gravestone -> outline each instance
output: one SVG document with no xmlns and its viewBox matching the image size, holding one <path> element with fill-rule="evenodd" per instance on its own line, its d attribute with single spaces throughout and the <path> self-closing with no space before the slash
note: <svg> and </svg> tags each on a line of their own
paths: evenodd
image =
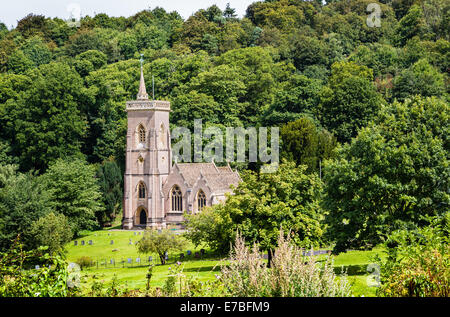
<svg viewBox="0 0 450 317">
<path fill-rule="evenodd" d="M 114 259 L 110 259 L 110 263 L 111 265 L 115 263 Z"/>
<path fill-rule="evenodd" d="M 74 241 L 74 246 L 77 246 L 78 245 L 78 241 Z"/>
<path fill-rule="evenodd" d="M 205 249 L 201 249 L 200 252 L 200 253 L 202 256 L 206 253 Z"/>
<path fill-rule="evenodd" d="M 134 232 L 135 237 L 137 234 L 137 232 Z"/>
<path fill-rule="evenodd" d="M 112 239 L 110 242 L 110 245 L 113 245 L 114 243 L 114 241 Z"/>
<path fill-rule="evenodd" d="M 148 261 L 151 262 L 152 262 L 153 259 L 152 256 L 149 256 Z"/>
<path fill-rule="evenodd" d="M 136 261 L 136 263 L 140 263 L 141 259 L 139 258 L 137 258 Z"/>
<path fill-rule="evenodd" d="M 184 259 L 184 253 L 181 253 L 180 256 L 180 261 Z"/>
<path fill-rule="evenodd" d="M 200 258 L 200 254 L 197 252 L 196 251 L 194 256 L 196 259 Z"/>
<path fill-rule="evenodd" d="M 189 250 L 187 252 L 188 257 L 189 256 L 193 253 Z"/>
<path fill-rule="evenodd" d="M 91 240 L 90 239 L 88 243 L 90 244 L 88 245 L 93 245 L 93 241 Z"/>
<path fill-rule="evenodd" d="M 130 265 L 132 263 L 132 259 L 130 258 L 128 258 L 127 261 Z"/>
<path fill-rule="evenodd" d="M 139 232 L 138 235 L 141 235 L 141 232 Z"/>
<path fill-rule="evenodd" d="M 130 239 L 129 244 L 130 245 L 134 244 L 133 243 Z"/>
<path fill-rule="evenodd" d="M 81 242 L 81 245 L 85 246 L 83 245 L 85 245 L 85 241 L 83 239 Z"/>
<path fill-rule="evenodd" d="M 38 266 L 37 264 L 35 267 L 36 270 L 39 270 L 40 268 L 39 264 Z"/>
</svg>

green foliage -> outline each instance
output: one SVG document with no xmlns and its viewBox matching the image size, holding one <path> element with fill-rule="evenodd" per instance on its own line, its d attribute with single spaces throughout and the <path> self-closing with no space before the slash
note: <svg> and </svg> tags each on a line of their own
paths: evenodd
<svg viewBox="0 0 450 317">
<path fill-rule="evenodd" d="M 206 123 L 216 123 L 220 122 L 217 111 L 216 110 L 219 106 L 212 96 L 193 90 L 186 94 L 181 94 L 174 98 L 172 105 L 173 112 L 171 114 L 171 121 L 175 123 L 178 126 L 187 128 L 193 131 L 195 119 L 202 119 Z"/>
<path fill-rule="evenodd" d="M 92 71 L 99 69 L 107 64 L 107 56 L 103 53 L 99 51 L 95 50 L 88 50 L 76 56 L 74 67 L 81 76 L 86 76 Z"/>
<path fill-rule="evenodd" d="M 307 35 L 302 35 L 294 39 L 293 48 L 293 61 L 296 68 L 302 71 L 308 66 L 313 65 L 328 65 L 328 60 L 326 54 L 326 47 L 325 43 L 314 37 L 306 36 Z"/>
<path fill-rule="evenodd" d="M 249 174 L 241 193 L 231 198 L 231 204 L 205 211 L 191 218 L 193 241 L 205 241 L 216 249 L 227 249 L 238 228 L 249 242 L 261 242 L 266 249 L 275 244 L 275 232 L 282 225 L 293 225 L 300 245 L 319 243 L 325 227 L 320 222 L 325 212 L 318 208 L 321 183 L 313 176 L 304 174 L 318 171 L 320 159 L 331 158 L 336 142 L 353 142 L 337 150 L 338 158 L 329 162 L 324 174 L 328 179 L 326 206 L 331 212 L 332 237 L 340 248 L 372 244 L 394 229 L 423 224 L 417 215 L 440 213 L 449 201 L 445 189 L 448 166 L 448 110 L 444 104 L 448 102 L 449 36 L 449 6 L 446 0 L 399 0 L 376 2 L 382 10 L 381 27 L 368 27 L 367 5 L 374 0 L 320 1 L 279 0 L 255 2 L 248 7 L 246 17 L 238 19 L 233 8 L 213 6 L 197 12 L 185 20 L 176 12 L 167 12 L 161 8 L 143 10 L 130 17 L 111 17 L 105 14 L 82 17 L 80 28 L 69 27 L 65 20 L 30 14 L 19 21 L 15 29 L 9 30 L 0 22 L 0 183 L 0 248 L 4 249 L 17 234 L 23 234 L 26 249 L 34 245 L 28 235 L 33 223 L 44 231 L 46 217 L 66 217 L 74 232 L 95 227 L 95 217 L 101 225 L 111 222 L 120 213 L 122 192 L 121 171 L 125 164 L 126 124 L 125 101 L 135 98 L 139 83 L 139 53 L 145 53 L 144 74 L 147 85 L 155 78 L 156 98 L 172 101 L 171 125 L 192 128 L 194 119 L 203 119 L 205 126 L 282 127 L 282 156 L 306 166 L 269 176 Z M 186 294 L 213 293 L 218 281 L 205 286 L 194 280 L 186 282 Z M 32 171 L 44 174 L 50 166 L 61 166 L 37 181 Z M 89 164 L 75 160 L 72 165 L 58 161 L 69 157 L 86 159 Z M 417 95 L 441 97 L 444 101 L 413 98 Z M 108 294 L 128 294 L 112 286 Z M 387 108 L 381 105 L 396 99 L 401 102 Z M 23 174 L 4 164 L 17 164 Z"/>
<path fill-rule="evenodd" d="M 19 160 L 15 157 L 11 155 L 12 149 L 9 143 L 9 142 L 0 139 L 0 165 L 6 165 L 17 164 Z"/>
<path fill-rule="evenodd" d="M 412 5 L 409 10 L 407 14 L 400 20 L 396 30 L 396 34 L 398 38 L 399 45 L 405 45 L 408 39 L 410 39 L 415 36 L 422 36 L 425 31 L 425 23 L 423 15 L 423 11 L 419 5 Z"/>
<path fill-rule="evenodd" d="M 76 262 L 80 267 L 81 271 L 82 270 L 85 268 L 93 267 L 94 266 L 94 262 L 92 258 L 87 256 L 82 256 L 76 260 Z"/>
<path fill-rule="evenodd" d="M 68 160 L 59 159 L 51 166 L 45 174 L 41 176 L 41 182 L 45 187 L 51 196 L 51 206 L 58 212 L 66 216 L 68 220 L 74 236 L 78 236 L 81 230 L 92 230 L 98 225 L 95 219 L 95 215 L 103 210 L 104 206 L 101 203 L 101 195 L 99 186 L 95 176 L 95 167 L 79 159 L 66 159 Z"/>
<path fill-rule="evenodd" d="M 364 66 L 360 66 L 350 62 L 341 62 L 332 64 L 332 69 L 328 84 L 323 90 L 321 94 L 321 100 L 316 112 L 316 114 L 324 127 L 335 135 L 340 142 L 348 142 L 351 138 L 356 136 L 359 129 L 367 125 L 377 114 L 382 102 L 382 98 L 377 92 L 372 82 L 373 79 L 372 70 Z"/>
<path fill-rule="evenodd" d="M 289 160 L 295 161 L 297 165 L 304 165 L 308 166 L 308 171 L 313 172 L 319 172 L 321 161 L 332 157 L 332 153 L 337 144 L 336 138 L 327 131 L 318 128 L 311 119 L 305 117 L 289 123 L 281 128 L 280 135 L 282 142 L 282 147 L 281 156 Z"/>
<path fill-rule="evenodd" d="M 309 78 L 303 75 L 292 74 L 287 81 L 281 83 L 279 88 L 276 91 L 272 103 L 265 112 L 264 117 L 264 123 L 268 125 L 278 125 L 278 124 L 291 122 L 296 120 L 303 116 L 303 114 L 312 114 L 319 103 L 320 97 L 320 92 L 322 88 L 322 84 L 321 80 Z"/>
<path fill-rule="evenodd" d="M 207 95 L 213 96 L 214 100 L 219 106 L 219 108 L 215 110 L 220 121 L 221 122 L 226 125 L 236 125 L 239 119 L 239 115 L 242 111 L 243 106 L 238 100 L 244 97 L 246 87 L 241 76 L 236 69 L 228 65 L 221 65 L 208 71 L 200 73 L 197 77 L 193 78 L 190 84 L 190 89 Z"/>
<path fill-rule="evenodd" d="M 449 243 L 450 219 L 450 215 L 447 211 L 442 217 L 437 217 L 429 219 L 429 225 L 425 227 L 412 230 L 402 230 L 394 232 L 387 239 L 384 244 L 387 251 L 387 258 L 383 261 L 379 261 L 381 269 L 381 286 L 376 293 L 380 296 L 397 297 L 448 297 L 450 293 L 450 247 Z"/>
<path fill-rule="evenodd" d="M 387 74 L 391 74 L 393 75 L 397 73 L 400 61 L 399 50 L 394 47 L 390 45 L 378 43 L 373 43 L 359 46 L 352 54 L 348 59 L 360 65 L 363 65 L 373 70 L 374 77 L 378 77 Z"/>
<path fill-rule="evenodd" d="M 35 36 L 35 37 L 28 39 L 21 48 L 26 57 L 33 62 L 33 66 L 36 67 L 50 62 L 52 58 L 52 53 L 48 45 L 44 42 L 42 38 Z"/>
<path fill-rule="evenodd" d="M 122 185 L 123 180 L 122 173 L 115 161 L 106 161 L 98 170 L 96 176 L 99 183 L 102 196 L 105 208 L 96 213 L 98 223 L 102 225 L 110 225 L 121 211 L 122 207 L 123 194 Z"/>
<path fill-rule="evenodd" d="M 374 245 L 380 242 L 381 236 L 395 230 L 413 225 L 422 225 L 421 216 L 440 214 L 448 208 L 449 201 L 448 184 L 449 176 L 448 163 L 449 108 L 445 101 L 435 98 L 416 98 L 402 103 L 398 102 L 383 108 L 378 119 L 368 127 L 361 130 L 358 136 L 352 143 L 339 148 L 336 161 L 328 161 L 325 165 L 326 194 L 324 200 L 326 208 L 330 213 L 327 221 L 331 224 L 330 230 L 337 242 L 335 250 L 339 252 L 351 247 Z"/>
<path fill-rule="evenodd" d="M 71 241 L 73 235 L 67 218 L 62 214 L 56 214 L 52 212 L 40 218 L 32 224 L 29 230 L 26 234 L 29 241 L 33 244 L 33 248 L 36 249 L 40 246 L 44 246 L 48 247 L 48 252 L 53 255 L 64 249 L 65 244 Z"/>
<path fill-rule="evenodd" d="M 167 252 L 172 251 L 181 251 L 185 247 L 186 243 L 184 239 L 179 237 L 169 230 L 168 229 L 164 229 L 159 232 L 156 230 L 146 230 L 142 239 L 137 242 L 136 246 L 139 253 L 147 254 L 153 252 L 158 254 L 163 265 L 165 264 L 166 260 L 165 256 Z"/>
<path fill-rule="evenodd" d="M 187 221 L 186 225 L 189 231 L 186 236 L 196 244 L 205 243 L 213 249 L 224 251 L 228 250 L 235 237 L 238 230 L 249 244 L 258 243 L 262 249 L 267 251 L 275 248 L 281 226 L 285 233 L 292 232 L 293 240 L 296 244 L 307 247 L 317 245 L 321 242 L 324 229 L 322 222 L 324 214 L 319 205 L 322 183 L 316 174 L 309 175 L 305 174 L 306 166 L 296 167 L 294 162 L 285 162 L 280 165 L 276 173 L 264 174 L 256 174 L 252 172 L 247 172 L 242 175 L 244 181 L 238 186 L 228 198 L 225 204 L 220 204 L 195 215 L 186 215 Z"/>
<path fill-rule="evenodd" d="M 86 122 L 83 117 L 82 112 L 78 104 L 87 100 L 86 92 L 81 79 L 69 66 L 61 63 L 50 63 L 30 71 L 27 76 L 31 83 L 23 92 L 9 99 L 0 109 L 0 120 L 2 127 L 2 134 L 10 135 L 12 140 L 13 154 L 20 158 L 20 167 L 24 170 L 36 169 L 42 172 L 46 169 L 49 163 L 65 155 L 79 155 L 81 150 L 82 138 L 85 134 L 86 128 Z"/>
<path fill-rule="evenodd" d="M 24 54 L 22 50 L 18 49 L 12 53 L 8 59 L 7 66 L 8 70 L 17 74 L 22 74 L 32 68 L 33 64 L 33 62 Z"/>
<path fill-rule="evenodd" d="M 47 248 L 40 248 L 36 250 L 28 251 L 24 251 L 23 246 L 17 238 L 12 244 L 8 251 L 0 254 L 0 297 L 63 297 L 76 296 L 79 290 L 75 287 L 70 289 L 67 282 L 69 277 L 66 263 L 64 259 L 61 255 L 51 255 L 45 252 Z M 42 267 L 38 270 L 34 269 L 34 265 L 39 265 Z"/>
<path fill-rule="evenodd" d="M 45 38 L 48 34 L 48 26 L 47 21 L 44 15 L 38 15 L 30 14 L 18 21 L 16 29 L 26 38 L 29 38 L 36 35 L 40 36 Z"/>
<path fill-rule="evenodd" d="M 425 97 L 432 96 L 440 97 L 444 95 L 445 91 L 444 76 L 424 59 L 421 59 L 415 63 L 410 67 L 399 74 L 394 80 L 393 95 L 397 99 L 402 101 L 411 96 L 416 95 L 420 95 Z"/>
<path fill-rule="evenodd" d="M 0 165 L 0 251 L 4 251 L 10 246 L 12 241 L 20 234 L 23 235 L 29 231 L 32 224 L 40 218 L 45 216 L 53 210 L 51 206 L 51 198 L 44 186 L 42 186 L 32 174 L 22 174 L 17 172 L 17 167 L 9 165 Z M 33 245 L 33 241 L 29 241 L 25 239 L 26 246 L 28 249 Z"/>
<path fill-rule="evenodd" d="M 156 98 L 171 100 L 174 111 L 171 123 L 191 127 L 193 118 L 201 118 L 211 124 L 241 126 L 280 125 L 299 119 L 306 113 L 343 141 L 347 142 L 374 117 L 382 100 L 376 89 L 389 101 L 397 98 L 402 100 L 414 94 L 443 96 L 448 79 L 446 58 L 448 5 L 442 0 L 426 0 L 413 5 L 412 1 L 394 1 L 388 4 L 378 3 L 382 9 L 381 27 L 371 28 L 366 25 L 368 0 L 335 1 L 324 4 L 313 2 L 283 0 L 259 2 L 249 5 L 245 19 L 238 19 L 232 7 L 220 8 L 215 5 L 197 12 L 185 21 L 175 12 L 170 13 L 161 8 L 141 11 L 130 17 L 110 17 L 105 14 L 82 18 L 80 28 L 70 28 L 64 20 L 32 14 L 19 21 L 16 29 L 9 31 L 2 27 L 0 34 L 0 71 L 15 76 L 23 74 L 29 83 L 18 83 L 18 77 L 0 78 L 0 137 L 11 145 L 11 155 L 18 157 L 22 172 L 36 169 L 42 172 L 60 156 L 85 154 L 90 163 L 100 163 L 112 157 L 123 168 L 126 126 L 124 103 L 136 95 L 138 84 L 139 53 L 145 53 L 145 73 L 147 85 L 155 75 Z M 443 74 L 413 64 L 425 58 Z M 358 67 L 343 61 L 347 55 Z M 367 71 L 363 66 L 373 69 L 373 75 L 366 76 Z M 405 47 L 393 47 L 393 42 Z M 341 67 L 332 66 L 337 61 Z"/>
</svg>

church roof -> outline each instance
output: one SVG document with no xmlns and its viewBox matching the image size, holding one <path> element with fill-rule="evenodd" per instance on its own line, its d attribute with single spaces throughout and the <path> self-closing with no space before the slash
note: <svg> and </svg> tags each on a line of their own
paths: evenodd
<svg viewBox="0 0 450 317">
<path fill-rule="evenodd" d="M 231 185 L 237 186 L 241 180 L 239 174 L 233 171 L 229 166 L 223 167 L 218 167 L 213 163 L 177 163 L 176 165 L 179 169 L 180 173 L 190 188 L 194 186 L 202 177 L 204 179 L 212 191 L 213 192 L 220 192 L 229 191 Z"/>
<path fill-rule="evenodd" d="M 240 178 L 238 174 L 234 172 L 226 172 L 228 173 L 210 174 L 202 175 L 206 182 L 213 192 L 217 193 L 221 192 L 225 192 L 230 190 L 230 185 L 234 185 L 236 188 L 240 181 Z"/>
</svg>

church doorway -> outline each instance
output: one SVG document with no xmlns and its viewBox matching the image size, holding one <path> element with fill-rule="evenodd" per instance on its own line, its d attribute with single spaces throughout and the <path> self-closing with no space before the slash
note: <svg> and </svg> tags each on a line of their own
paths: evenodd
<svg viewBox="0 0 450 317">
<path fill-rule="evenodd" d="M 143 207 L 141 207 L 137 209 L 135 217 L 135 225 L 141 226 L 145 226 L 147 223 L 147 218 L 148 218 L 146 209 Z"/>
<path fill-rule="evenodd" d="M 140 213 L 140 224 L 142 225 L 146 225 L 147 221 L 147 215 L 144 209 L 142 209 Z"/>
</svg>

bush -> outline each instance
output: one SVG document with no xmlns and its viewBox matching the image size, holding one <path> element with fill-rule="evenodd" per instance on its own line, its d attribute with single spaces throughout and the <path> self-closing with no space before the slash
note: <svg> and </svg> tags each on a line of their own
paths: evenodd
<svg viewBox="0 0 450 317">
<path fill-rule="evenodd" d="M 93 259 L 87 256 L 83 256 L 79 258 L 78 258 L 76 262 L 79 265 L 81 269 L 88 268 L 94 266 L 94 262 Z"/>
<path fill-rule="evenodd" d="M 146 230 L 142 239 L 137 242 L 136 246 L 139 253 L 146 254 L 154 252 L 158 254 L 163 265 L 166 263 L 166 254 L 170 251 L 181 251 L 186 245 L 186 241 L 182 238 L 179 237 L 169 230 L 165 229 L 160 232 L 153 230 Z"/>
<path fill-rule="evenodd" d="M 251 251 L 245 246 L 245 242 L 241 237 L 237 237 L 235 246 L 231 254 L 231 261 L 230 265 L 222 268 L 222 274 L 220 278 L 230 296 L 237 297 L 339 297 L 350 296 L 350 286 L 345 275 L 339 277 L 335 275 L 331 258 L 327 258 L 326 262 L 321 267 L 314 256 L 305 257 L 302 250 L 281 234 L 278 240 L 278 246 L 275 250 L 270 269 L 267 267 L 260 255 L 260 251 L 255 244 Z"/>
<path fill-rule="evenodd" d="M 77 296 L 80 290 L 76 287 L 69 287 L 67 282 L 69 277 L 69 273 L 67 267 L 67 263 L 61 255 L 51 255 L 46 252 L 46 247 L 41 247 L 37 250 L 25 251 L 18 237 L 12 244 L 11 248 L 6 253 L 0 253 L 0 297 L 60 297 Z M 40 269 L 36 270 L 34 265 L 41 265 Z"/>
<path fill-rule="evenodd" d="M 48 246 L 48 252 L 52 254 L 64 249 L 64 245 L 71 240 L 73 235 L 67 219 L 64 215 L 51 212 L 45 216 L 40 218 L 32 224 L 29 233 L 29 240 L 31 240 L 35 247 L 44 246 Z"/>
<path fill-rule="evenodd" d="M 388 256 L 384 262 L 379 260 L 381 271 L 381 287 L 377 290 L 379 296 L 400 297 L 446 297 L 450 296 L 450 260 L 449 229 L 450 217 L 448 212 L 445 216 L 431 220 L 430 226 L 420 229 L 410 231 L 406 230 L 399 230 L 390 235 L 384 244 L 387 250 Z"/>
</svg>

